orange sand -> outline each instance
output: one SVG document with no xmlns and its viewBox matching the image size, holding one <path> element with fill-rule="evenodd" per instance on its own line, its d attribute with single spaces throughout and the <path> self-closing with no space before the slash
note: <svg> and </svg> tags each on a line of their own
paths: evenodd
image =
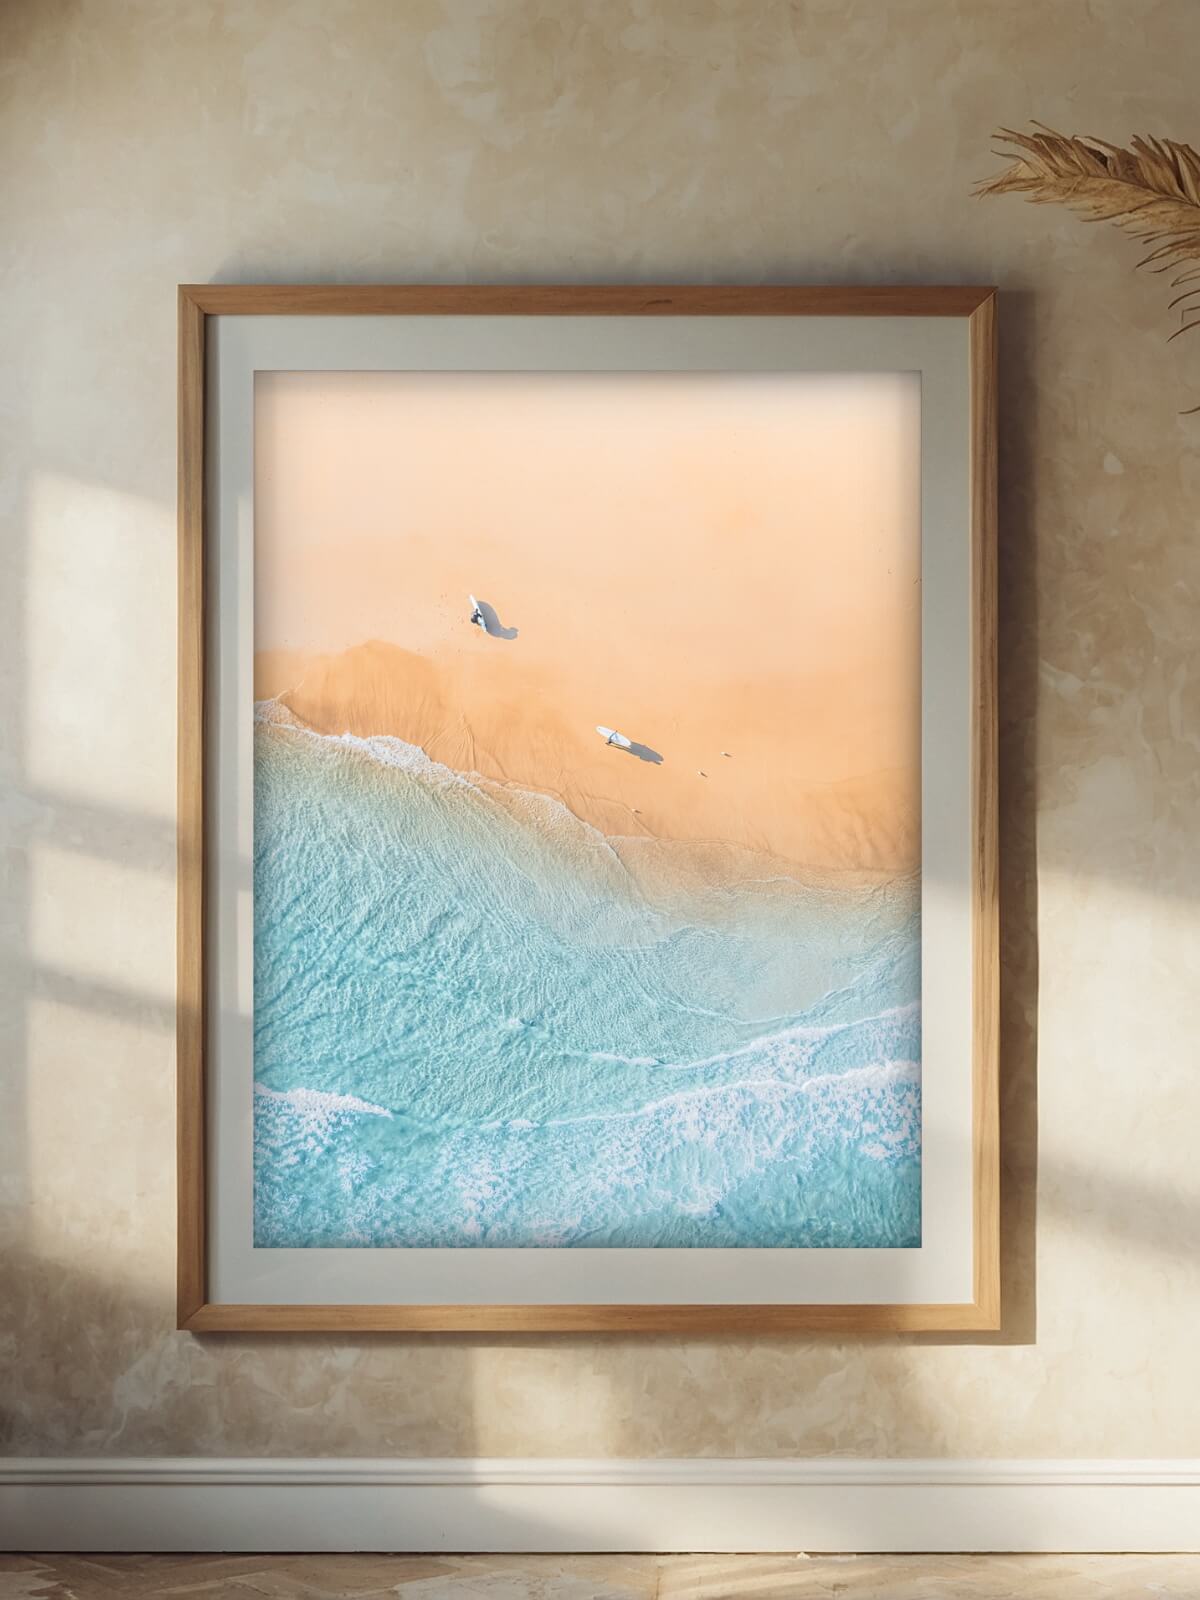
<svg viewBox="0 0 1200 1600">
<path fill-rule="evenodd" d="M 919 856 L 919 563 L 916 387 L 906 379 L 611 378 L 259 374 L 256 420 L 256 698 L 277 697 L 320 732 L 398 735 L 449 766 L 555 795 L 605 833 L 728 842 L 770 852 L 813 870 L 910 872 Z M 469 590 L 492 604 L 516 638 L 489 637 L 467 623 Z M 612 726 L 663 758 L 660 764 L 605 746 L 594 728 Z"/>
</svg>

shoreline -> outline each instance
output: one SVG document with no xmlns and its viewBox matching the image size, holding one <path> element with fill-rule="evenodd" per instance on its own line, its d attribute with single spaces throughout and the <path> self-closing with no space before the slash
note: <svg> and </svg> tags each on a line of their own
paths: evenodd
<svg viewBox="0 0 1200 1600">
<path fill-rule="evenodd" d="M 530 821 L 516 809 L 520 801 L 546 802 L 562 808 L 575 824 L 598 837 L 644 890 L 666 870 L 663 852 L 672 859 L 664 887 L 677 891 L 685 887 L 718 891 L 730 887 L 845 893 L 903 892 L 910 882 L 919 891 L 919 872 L 849 866 L 831 867 L 784 857 L 773 851 L 718 837 L 680 837 L 655 833 L 644 827 L 640 833 L 610 832 L 577 813 L 560 790 L 534 787 L 510 778 L 494 778 L 476 770 L 461 771 L 439 760 L 421 745 L 394 733 L 362 734 L 321 730 L 304 721 L 280 695 L 254 701 L 254 723 L 298 733 L 321 742 L 336 745 L 384 770 L 414 771 L 405 762 L 388 760 L 372 746 L 383 739 L 417 753 L 425 762 L 484 794 L 524 822 Z M 654 849 L 658 861 L 638 859 Z M 268 714 L 267 707 L 279 707 L 284 716 Z"/>
<path fill-rule="evenodd" d="M 912 768 L 889 768 L 864 776 L 838 776 L 820 770 L 820 746 L 780 734 L 778 697 L 768 692 L 695 696 L 668 720 L 639 714 L 632 702 L 620 708 L 620 727 L 656 732 L 658 745 L 638 744 L 634 753 L 606 745 L 593 728 L 571 683 L 485 648 L 493 641 L 469 639 L 456 659 L 435 661 L 378 640 L 332 655 L 260 651 L 255 658 L 255 701 L 275 701 L 312 733 L 331 737 L 396 738 L 456 774 L 473 774 L 499 789 L 553 799 L 610 842 L 652 839 L 702 852 L 748 852 L 807 882 L 875 884 L 916 874 L 919 858 L 919 774 Z M 739 729 L 726 751 L 713 726 Z"/>
</svg>

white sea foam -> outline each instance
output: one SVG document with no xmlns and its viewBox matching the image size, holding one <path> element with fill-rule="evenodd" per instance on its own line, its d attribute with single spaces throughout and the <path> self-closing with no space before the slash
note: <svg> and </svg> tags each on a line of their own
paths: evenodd
<svg viewBox="0 0 1200 1600">
<path fill-rule="evenodd" d="M 716 1101 L 748 1092 L 763 1103 L 780 1102 L 791 1096 L 820 1094 L 845 1098 L 862 1095 L 863 1091 L 886 1090 L 903 1083 L 920 1084 L 920 1068 L 916 1062 L 896 1061 L 868 1065 L 797 1081 L 782 1080 L 774 1077 L 752 1078 L 723 1083 L 702 1085 L 673 1092 L 634 1108 L 618 1111 L 609 1110 L 586 1113 L 577 1117 L 551 1118 L 537 1124 L 514 1120 L 492 1125 L 510 1128 L 558 1127 L 638 1121 L 654 1117 L 671 1108 L 690 1108 L 698 1103 Z"/>
<path fill-rule="evenodd" d="M 277 699 L 268 699 L 254 702 L 254 721 L 282 727 L 291 727 L 300 731 L 293 713 Z"/>
<path fill-rule="evenodd" d="M 920 1015 L 919 1001 L 902 1006 L 887 1008 L 873 1016 L 846 1022 L 798 1024 L 771 1034 L 759 1035 L 727 1051 L 688 1061 L 670 1061 L 660 1056 L 633 1055 L 597 1050 L 587 1051 L 587 1058 L 596 1061 L 608 1061 L 622 1066 L 661 1067 L 669 1071 L 682 1073 L 716 1068 L 750 1057 L 764 1059 L 777 1068 L 798 1068 L 806 1064 L 820 1047 L 838 1036 L 875 1027 L 898 1027 Z"/>
<path fill-rule="evenodd" d="M 674 1071 L 691 1071 L 722 1066 L 748 1057 L 764 1059 L 777 1068 L 798 1068 L 807 1064 L 819 1047 L 837 1036 L 875 1026 L 900 1023 L 919 1015 L 920 1003 L 914 1002 L 905 1006 L 890 1008 L 863 1020 L 821 1025 L 803 1024 L 769 1035 L 753 1039 L 728 1051 L 690 1062 L 664 1064 Z"/>
<path fill-rule="evenodd" d="M 530 811 L 539 812 L 542 823 L 579 829 L 619 860 L 607 836 L 573 812 L 567 804 L 553 795 L 512 783 L 495 780 L 475 771 L 461 772 L 430 757 L 423 748 L 394 735 L 356 735 L 347 731 L 340 734 L 323 733 L 304 724 L 277 701 L 255 701 L 255 720 L 276 726 L 325 744 L 337 745 L 369 758 L 378 764 L 442 782 L 451 782 L 490 797 L 500 793 L 508 798 L 518 796 L 529 804 Z"/>
<path fill-rule="evenodd" d="M 257 1082 L 254 1087 L 256 1098 L 266 1102 L 273 1102 L 296 1121 L 295 1135 L 302 1139 L 325 1142 L 340 1123 L 350 1117 L 371 1115 L 391 1119 L 392 1111 L 352 1095 L 326 1092 L 304 1087 L 277 1091 Z"/>
<path fill-rule="evenodd" d="M 254 721 L 280 728 L 323 746 L 337 746 L 361 755 L 382 766 L 398 769 L 419 776 L 471 788 L 478 787 L 471 781 L 472 775 L 464 775 L 430 757 L 421 747 L 391 735 L 358 736 L 348 731 L 338 734 L 323 733 L 308 726 L 276 700 L 255 701 Z"/>
</svg>

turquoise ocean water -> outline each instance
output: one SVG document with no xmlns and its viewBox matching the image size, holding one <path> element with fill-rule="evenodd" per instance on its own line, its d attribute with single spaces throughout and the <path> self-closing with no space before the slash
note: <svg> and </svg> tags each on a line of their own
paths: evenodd
<svg viewBox="0 0 1200 1600">
<path fill-rule="evenodd" d="M 855 891 L 799 884 L 762 858 L 726 851 L 703 862 L 662 841 L 608 841 L 555 801 L 453 774 L 401 740 L 318 737 L 268 703 L 255 728 L 255 1243 L 260 1246 L 880 1247 L 920 1244 L 919 895 L 914 881 Z"/>
</svg>

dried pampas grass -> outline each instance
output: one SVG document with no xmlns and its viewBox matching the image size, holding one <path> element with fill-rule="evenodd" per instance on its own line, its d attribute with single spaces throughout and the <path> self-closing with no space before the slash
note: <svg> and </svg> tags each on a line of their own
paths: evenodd
<svg viewBox="0 0 1200 1600">
<path fill-rule="evenodd" d="M 1127 149 L 1099 139 L 1064 136 L 1037 123 L 1030 134 L 1001 129 L 994 137 L 1020 152 L 1009 168 L 977 185 L 977 195 L 1019 193 L 1036 203 L 1057 203 L 1070 207 L 1090 220 L 1111 221 L 1153 249 L 1137 264 L 1161 273 L 1174 272 L 1169 286 L 1183 291 L 1170 301 L 1170 308 L 1179 308 L 1180 326 L 1170 338 L 1200 325 L 1200 306 L 1195 303 L 1200 294 L 1200 155 L 1190 147 L 1173 141 L 1135 136 Z M 1011 156 L 1011 149 L 995 152 Z"/>
</svg>

